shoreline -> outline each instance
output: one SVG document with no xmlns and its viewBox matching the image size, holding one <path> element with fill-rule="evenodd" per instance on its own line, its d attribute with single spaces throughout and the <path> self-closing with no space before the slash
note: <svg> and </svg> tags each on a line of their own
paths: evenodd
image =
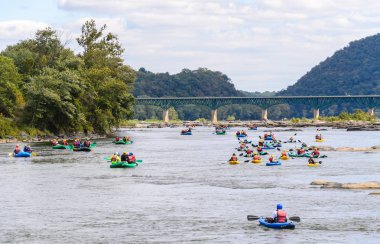
<svg viewBox="0 0 380 244">
<path fill-rule="evenodd" d="M 363 121 L 353 121 L 335 122 L 317 121 L 293 123 L 289 121 L 262 121 L 255 120 L 251 121 L 221 121 L 216 124 L 212 124 L 211 122 L 187 121 L 175 121 L 167 124 L 160 121 L 154 122 L 150 122 L 140 121 L 132 126 L 122 126 L 118 128 L 115 128 L 112 134 L 104 135 L 93 133 L 87 134 L 83 133 L 65 134 L 50 136 L 47 135 L 30 137 L 30 136 L 23 134 L 19 138 L 11 137 L 0 139 L 0 144 L 9 143 L 24 143 L 45 142 L 49 142 L 53 139 L 66 139 L 70 141 L 76 138 L 85 138 L 87 137 L 91 140 L 98 139 L 111 138 L 121 129 L 132 129 L 155 128 L 164 128 L 169 127 L 173 128 L 187 126 L 195 126 L 214 127 L 218 125 L 229 127 L 248 127 L 252 126 L 270 128 L 288 128 L 283 130 L 276 130 L 277 132 L 286 131 L 302 131 L 301 128 L 312 127 L 328 127 L 334 129 L 345 129 L 348 131 L 380 131 L 380 121 L 371 122 Z M 326 130 L 326 128 L 322 128 L 321 131 Z"/>
</svg>

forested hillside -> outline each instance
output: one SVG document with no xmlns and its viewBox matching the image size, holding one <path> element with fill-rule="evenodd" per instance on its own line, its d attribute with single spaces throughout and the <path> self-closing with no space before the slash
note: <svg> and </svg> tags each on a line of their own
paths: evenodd
<svg viewBox="0 0 380 244">
<path fill-rule="evenodd" d="M 153 73 L 141 67 L 137 73 L 134 94 L 137 97 L 190 97 L 211 96 L 215 97 L 254 96 L 272 96 L 275 94 L 268 92 L 264 93 L 254 92 L 246 92 L 237 90 L 228 76 L 218 71 L 212 71 L 205 68 L 200 68 L 196 70 L 183 69 L 180 73 L 176 74 L 162 73 Z M 221 119 L 234 118 L 244 120 L 260 119 L 261 111 L 257 106 L 247 105 L 231 105 L 218 108 L 218 117 Z M 187 105 L 174 108 L 176 112 L 172 111 L 171 117 L 178 118 L 185 120 L 194 120 L 200 118 L 210 118 L 210 108 L 206 107 L 191 105 Z M 135 118 L 142 119 L 161 119 L 162 109 L 152 106 L 137 106 L 135 109 Z M 281 105 L 270 109 L 271 117 L 277 119 L 281 114 L 287 116 L 287 105 Z"/>
<path fill-rule="evenodd" d="M 280 95 L 355 95 L 380 94 L 380 33 L 379 34 L 351 42 L 348 46 L 338 51 L 332 56 L 313 68 L 306 74 L 299 79 L 294 85 L 290 86 L 285 90 L 278 93 Z"/>
</svg>

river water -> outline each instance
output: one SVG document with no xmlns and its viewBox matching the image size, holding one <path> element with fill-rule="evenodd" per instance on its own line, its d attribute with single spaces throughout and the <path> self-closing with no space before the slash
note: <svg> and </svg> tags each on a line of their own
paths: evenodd
<svg viewBox="0 0 380 244">
<path fill-rule="evenodd" d="M 241 157 L 239 166 L 226 164 L 238 143 L 233 133 L 239 128 L 233 128 L 224 136 L 215 135 L 212 128 L 203 127 L 194 129 L 192 136 L 179 136 L 180 128 L 150 129 L 140 129 L 120 131 L 119 135 L 130 134 L 135 142 L 131 145 L 113 145 L 110 139 L 97 141 L 97 147 L 91 152 L 74 152 L 67 150 L 53 150 L 48 144 L 31 144 L 39 156 L 28 158 L 10 158 L 7 154 L 13 150 L 14 144 L 0 144 L 0 243 L 188 243 L 380 243 L 380 227 L 379 196 L 369 194 L 370 190 L 321 189 L 310 185 L 311 180 L 320 179 L 342 182 L 380 181 L 379 152 L 321 152 L 328 155 L 319 167 L 311 168 L 306 165 L 306 159 L 296 159 L 285 161 L 281 167 L 267 167 L 263 164 L 244 163 L 245 158 Z M 351 132 L 330 129 L 321 132 L 327 140 L 317 145 L 335 146 L 367 147 L 380 144 L 380 132 Z M 290 216 L 300 216 L 302 221 L 298 223 L 295 230 L 273 230 L 259 226 L 257 221 L 246 221 L 247 214 L 262 216 L 270 215 L 280 201 Z M 103 158 L 115 152 L 133 151 L 138 158 L 144 162 L 134 169 L 111 169 Z M 297 133 L 296 138 L 312 145 L 317 128 L 309 128 L 296 132 L 275 132 L 278 138 L 284 140 Z M 263 135 L 263 128 L 256 131 L 248 131 L 250 139 L 257 141 L 258 135 Z M 295 144 L 284 144 L 285 148 L 295 147 Z"/>
</svg>

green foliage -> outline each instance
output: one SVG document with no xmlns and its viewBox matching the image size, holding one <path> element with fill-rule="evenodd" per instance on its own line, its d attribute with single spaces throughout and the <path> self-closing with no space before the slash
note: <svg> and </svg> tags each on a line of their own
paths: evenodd
<svg viewBox="0 0 380 244">
<path fill-rule="evenodd" d="M 294 124 L 303 123 L 310 123 L 313 121 L 309 119 L 302 117 L 304 118 L 292 118 L 291 117 L 290 122 Z"/>
<path fill-rule="evenodd" d="M 228 121 L 232 121 L 236 120 L 235 116 L 229 115 L 226 120 Z"/>
<path fill-rule="evenodd" d="M 81 36 L 77 39 L 79 44 L 84 50 L 82 54 L 76 56 L 73 51 L 64 47 L 57 35 L 56 31 L 49 28 L 37 31 L 33 39 L 25 40 L 6 48 L 0 57 L 0 114 L 9 117 L 16 117 L 13 123 L 20 122 L 20 126 L 29 130 L 31 134 L 45 133 L 45 131 L 50 131 L 55 133 L 79 131 L 105 133 L 110 132 L 113 127 L 119 125 L 121 121 L 132 116 L 132 107 L 134 99 L 131 93 L 133 83 L 136 76 L 135 71 L 123 63 L 121 56 L 124 51 L 115 35 L 111 33 L 105 33 L 106 25 L 97 30 L 95 20 L 90 20 L 83 25 Z"/>
<path fill-rule="evenodd" d="M 14 121 L 13 123 L 12 119 L 3 117 L 0 113 L 0 138 L 3 138 L 7 136 L 17 136 L 18 132 L 18 130 L 14 125 Z"/>
<path fill-rule="evenodd" d="M 0 114 L 9 117 L 13 117 L 17 109 L 22 107 L 24 104 L 24 99 L 22 94 L 19 88 L 21 84 L 20 77 L 14 64 L 12 59 L 0 55 Z"/>
<path fill-rule="evenodd" d="M 344 121 L 350 121 L 348 120 L 355 121 L 367 121 L 371 122 L 376 120 L 376 117 L 371 115 L 368 113 L 364 111 L 360 110 L 356 110 L 355 112 L 351 114 L 346 112 L 343 112 L 338 115 L 340 116 L 334 116 L 320 117 L 319 119 L 323 121 L 331 122 Z"/>
<path fill-rule="evenodd" d="M 199 118 L 195 120 L 198 121 L 202 123 L 207 123 L 210 121 L 204 118 Z"/>
</svg>

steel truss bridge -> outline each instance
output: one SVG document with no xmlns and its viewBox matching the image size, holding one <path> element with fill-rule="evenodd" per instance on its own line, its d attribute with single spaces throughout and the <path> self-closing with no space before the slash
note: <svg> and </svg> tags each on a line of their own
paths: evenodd
<svg viewBox="0 0 380 244">
<path fill-rule="evenodd" d="M 216 124 L 217 120 L 217 109 L 225 105 L 238 104 L 243 104 L 256 105 L 262 109 L 262 120 L 268 120 L 268 109 L 269 107 L 281 104 L 298 105 L 298 104 L 309 105 L 314 111 L 314 119 L 318 119 L 319 115 L 319 109 L 322 108 L 337 104 L 350 103 L 360 105 L 368 108 L 369 113 L 374 114 L 375 108 L 380 106 L 380 95 L 354 95 L 350 96 L 287 96 L 265 97 L 178 97 L 156 98 L 135 98 L 136 105 L 149 105 L 161 107 L 163 110 L 163 119 L 165 123 L 169 122 L 169 116 L 168 109 L 171 107 L 177 107 L 189 104 L 206 106 L 211 109 L 211 121 Z"/>
</svg>

